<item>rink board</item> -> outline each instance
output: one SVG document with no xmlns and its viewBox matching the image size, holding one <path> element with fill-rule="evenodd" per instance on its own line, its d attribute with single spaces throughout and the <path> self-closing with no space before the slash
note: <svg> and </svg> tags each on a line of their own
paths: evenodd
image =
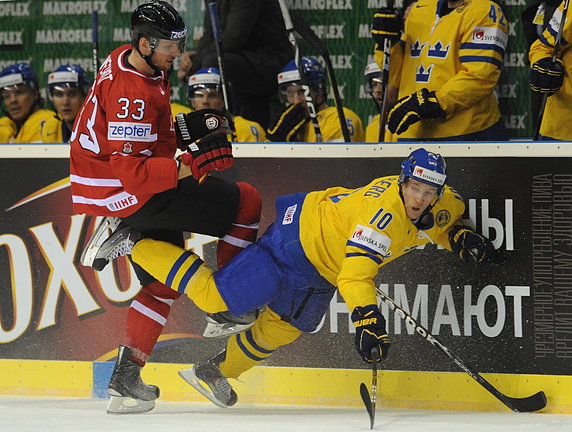
<svg viewBox="0 0 572 432">
<path fill-rule="evenodd" d="M 60 269 L 56 260 L 66 247 L 76 247 L 74 265 L 85 238 L 92 226 L 86 217 L 70 214 L 69 185 L 65 182 L 68 145 L 0 145 L 5 214 L 0 222 L 2 239 L 17 246 L 29 256 L 34 305 L 27 329 L 14 336 L 17 314 L 11 319 L 10 291 L 6 289 L 0 302 L 1 333 L 0 394 L 82 397 L 105 397 L 113 357 L 122 329 L 131 291 L 136 292 L 138 286 L 128 272 L 94 274 L 90 269 L 65 267 L 67 284 L 61 291 L 59 300 L 46 294 L 55 269 Z M 451 281 L 461 289 L 453 291 L 460 321 L 463 325 L 462 285 L 475 287 L 473 293 L 464 299 L 474 312 L 478 290 L 492 280 L 500 288 L 489 292 L 501 295 L 507 324 L 501 334 L 493 338 L 478 332 L 474 313 L 458 335 L 443 330 L 443 342 L 505 394 L 522 398 L 543 389 L 548 397 L 547 412 L 572 412 L 570 364 L 572 342 L 564 336 L 571 327 L 572 307 L 564 292 L 553 309 L 560 312 L 560 351 L 554 349 L 554 333 L 533 322 L 545 310 L 532 304 L 535 287 L 530 273 L 532 248 L 517 243 L 517 255 L 505 268 L 475 276 L 460 266 L 452 268 L 444 251 L 422 251 L 428 255 L 443 255 L 432 266 L 444 263 L 453 270 L 424 279 L 428 267 L 421 262 L 403 265 L 405 269 L 417 268 L 422 276 L 413 279 L 412 287 L 430 283 L 429 299 L 437 299 Z M 359 382 L 370 385 L 371 375 L 355 352 L 347 311 L 340 313 L 337 302 L 328 312 L 324 327 L 318 334 L 306 335 L 290 347 L 273 355 L 262 367 L 255 368 L 235 383 L 241 401 L 255 403 L 278 403 L 311 405 L 360 406 Z M 273 219 L 272 199 L 280 194 L 344 183 L 358 183 L 376 176 L 396 173 L 401 159 L 418 145 L 404 144 L 283 144 L 235 144 L 234 149 L 240 179 L 253 182 L 261 191 L 264 199 L 263 226 Z M 514 210 L 514 238 L 529 238 L 531 215 L 526 213 L 533 190 L 524 188 L 512 195 L 511 187 L 531 178 L 532 169 L 563 175 L 572 172 L 568 167 L 572 151 L 572 143 L 514 143 L 424 144 L 425 148 L 442 153 L 448 159 L 457 187 L 477 203 L 475 212 L 480 211 L 481 202 L 488 200 L 490 221 L 502 223 L 508 238 L 507 209 Z M 392 317 L 388 321 L 395 348 L 380 374 L 380 405 L 415 408 L 503 410 L 503 406 L 427 342 L 405 329 L 405 325 Z M 188 303 L 177 302 L 153 357 L 144 370 L 145 380 L 160 385 L 163 400 L 200 400 L 198 395 L 176 375 L 177 370 L 207 356 L 205 346 L 214 342 L 201 340 L 204 316 L 194 313 L 188 316 Z M 388 265 L 384 280 L 396 294 L 402 269 Z M 492 329 L 497 311 L 488 309 L 478 319 L 480 327 Z M 521 299 L 521 318 L 512 317 L 518 305 L 512 300 Z M 440 292 L 434 290 L 438 276 L 443 279 Z M 4 283 L 11 272 L 3 272 L 2 289 L 11 286 Z M 51 248 L 55 241 L 62 243 L 62 252 Z M 486 159 L 494 168 L 487 170 L 481 166 Z M 531 295 L 522 294 L 526 284 Z M 78 290 L 81 281 L 86 284 L 83 291 Z M 560 265 L 570 269 L 570 261 Z M 68 301 L 73 293 L 76 303 Z M 428 309 L 435 310 L 435 300 Z"/>
<path fill-rule="evenodd" d="M 359 393 L 359 386 L 362 381 L 370 388 L 372 372 L 365 370 L 293 368 L 259 366 L 241 375 L 241 381 L 231 380 L 241 403 L 356 407 L 363 405 Z M 455 372 L 383 371 L 379 371 L 378 402 L 380 406 L 397 408 L 440 409 L 471 411 L 505 411 L 509 410 L 465 373 Z M 114 362 L 82 362 L 15 360 L 0 360 L 0 395 L 102 398 L 107 398 L 107 386 Z M 525 397 L 543 389 L 547 396 L 548 404 L 543 413 L 572 413 L 572 376 L 493 374 L 482 375 L 504 394 L 514 397 Z M 202 402 L 203 398 L 177 375 L 178 370 L 192 366 L 188 364 L 171 364 L 147 363 L 142 375 L 145 382 L 159 384 L 161 391 L 161 400 Z"/>
</svg>

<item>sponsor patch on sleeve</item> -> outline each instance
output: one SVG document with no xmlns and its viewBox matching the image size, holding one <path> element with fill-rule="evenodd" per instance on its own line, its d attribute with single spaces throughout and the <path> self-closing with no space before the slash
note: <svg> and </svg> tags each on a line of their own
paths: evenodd
<svg viewBox="0 0 572 432">
<path fill-rule="evenodd" d="M 472 42 L 482 44 L 496 45 L 504 49 L 506 48 L 508 40 L 508 36 L 502 29 L 494 27 L 487 27 L 477 26 L 473 28 L 472 38 Z"/>
<path fill-rule="evenodd" d="M 157 140 L 156 134 L 151 134 L 151 124 L 147 123 L 117 122 L 108 122 L 108 140 L 113 141 L 115 140 L 120 141 L 130 141 L 128 140 L 143 142 L 153 142 Z"/>
<path fill-rule="evenodd" d="M 351 242 L 363 246 L 376 252 L 384 256 L 387 254 L 392 240 L 385 235 L 369 227 L 363 226 L 358 224 L 355 229 L 350 239 Z"/>
</svg>

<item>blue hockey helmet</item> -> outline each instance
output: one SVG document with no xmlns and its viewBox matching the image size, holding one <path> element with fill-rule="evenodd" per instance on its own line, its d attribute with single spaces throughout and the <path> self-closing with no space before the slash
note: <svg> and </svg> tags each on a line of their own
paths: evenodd
<svg viewBox="0 0 572 432">
<path fill-rule="evenodd" d="M 423 147 L 415 150 L 402 162 L 401 169 L 401 173 L 399 179 L 399 184 L 403 184 L 410 178 L 437 188 L 439 198 L 442 193 L 447 180 L 446 167 L 445 161 L 440 154 L 427 151 Z"/>
<path fill-rule="evenodd" d="M 300 58 L 303 73 L 305 82 L 312 88 L 324 92 L 324 97 L 327 97 L 326 73 L 322 65 L 315 59 L 309 56 L 305 56 Z M 299 69 L 294 60 L 291 60 L 277 76 L 279 88 L 281 93 L 290 85 L 300 85 L 301 83 Z"/>
<path fill-rule="evenodd" d="M 39 91 L 39 85 L 38 78 L 36 74 L 29 65 L 28 63 L 18 63 L 5 67 L 0 73 L 0 90 L 14 88 L 19 85 L 24 85 L 34 90 Z"/>
<path fill-rule="evenodd" d="M 188 92 L 188 98 L 191 99 L 197 90 L 206 89 L 213 89 L 219 91 L 221 90 L 221 78 L 219 69 L 214 67 L 209 67 L 207 68 L 201 68 L 194 74 L 189 77 L 188 82 L 187 88 Z"/>
<path fill-rule="evenodd" d="M 88 79 L 87 74 L 81 66 L 74 64 L 60 65 L 56 70 L 48 75 L 48 87 L 51 94 L 54 89 L 59 89 L 67 87 L 75 87 L 80 89 L 85 97 L 89 91 L 90 83 Z"/>
<path fill-rule="evenodd" d="M 376 62 L 367 64 L 364 73 L 364 88 L 367 93 L 372 93 L 373 89 L 373 84 L 374 80 L 381 80 L 382 76 L 382 72 Z"/>
</svg>

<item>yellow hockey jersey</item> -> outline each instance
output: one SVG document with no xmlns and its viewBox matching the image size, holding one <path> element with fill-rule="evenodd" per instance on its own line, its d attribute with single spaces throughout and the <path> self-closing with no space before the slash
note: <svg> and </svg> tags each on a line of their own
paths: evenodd
<svg viewBox="0 0 572 432">
<path fill-rule="evenodd" d="M 443 0 L 419 0 L 411 10 L 400 42 L 391 49 L 390 84 L 399 88 L 399 98 L 409 95 L 424 87 L 435 92 L 439 103 L 445 114 L 445 119 L 425 119 L 409 127 L 399 138 L 426 139 L 450 137 L 478 132 L 495 124 L 500 119 L 500 111 L 493 92 L 500 76 L 504 53 L 508 39 L 508 23 L 499 5 L 491 0 L 466 0 L 454 10 L 444 15 L 448 3 Z M 382 67 L 383 53 L 376 49 L 376 62 Z"/>
<path fill-rule="evenodd" d="M 355 307 L 377 303 L 374 280 L 380 267 L 424 244 L 435 243 L 451 251 L 447 233 L 454 224 L 459 223 L 465 208 L 462 198 L 447 185 L 441 198 L 431 210 L 432 222 L 422 230 L 417 228 L 407 216 L 399 191 L 398 176 L 377 178 L 362 188 L 352 190 L 340 187 L 308 193 L 304 201 L 300 218 L 300 240 L 306 256 L 324 278 L 339 289 L 351 312 Z"/>
<path fill-rule="evenodd" d="M 343 142 L 344 140 L 338 115 L 336 107 L 327 107 L 317 113 L 318 124 L 323 138 L 323 142 Z M 351 142 L 364 142 L 365 136 L 362 122 L 359 116 L 355 112 L 345 107 L 343 109 L 350 136 Z M 302 128 L 299 137 L 302 142 L 317 142 L 316 136 L 311 121 L 308 121 Z"/>
<path fill-rule="evenodd" d="M 366 128 L 365 133 L 365 142 L 371 143 L 375 143 L 379 142 L 379 128 L 380 116 L 378 113 L 372 120 Z M 384 132 L 384 142 L 397 142 L 397 135 L 393 134 L 386 128 Z"/>
<path fill-rule="evenodd" d="M 565 70 L 565 75 L 562 87 L 553 95 L 547 98 L 547 102 L 545 108 L 540 131 L 541 135 L 551 137 L 560 140 L 572 140 L 572 122 L 568 121 L 572 112 L 572 49 L 570 49 L 572 40 L 572 20 L 569 13 L 563 28 L 561 42 L 561 47 L 559 51 L 559 59 L 563 62 Z M 532 44 L 529 54 L 530 65 L 545 57 L 551 57 L 553 53 L 555 38 L 562 20 L 563 2 L 554 13 L 546 29 L 541 37 Z"/>
<path fill-rule="evenodd" d="M 15 123 L 7 116 L 0 118 L 0 142 L 19 143 L 31 143 L 42 142 L 41 133 L 41 129 L 44 122 L 54 117 L 55 113 L 54 111 L 45 109 L 39 109 L 30 115 L 19 130 L 17 131 Z"/>
<path fill-rule="evenodd" d="M 63 143 L 62 128 L 62 121 L 59 117 L 53 116 L 52 118 L 48 119 L 42 124 L 40 132 L 42 142 L 47 143 Z"/>
</svg>

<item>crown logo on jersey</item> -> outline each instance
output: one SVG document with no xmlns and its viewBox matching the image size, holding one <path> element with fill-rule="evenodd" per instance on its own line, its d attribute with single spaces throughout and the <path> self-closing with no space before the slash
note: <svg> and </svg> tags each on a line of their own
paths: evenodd
<svg viewBox="0 0 572 432">
<path fill-rule="evenodd" d="M 450 44 L 445 47 L 444 48 L 440 41 L 437 41 L 433 46 L 429 48 L 427 56 L 429 57 L 436 58 L 446 58 L 449 52 L 450 46 Z"/>
<path fill-rule="evenodd" d="M 416 75 L 416 82 L 419 83 L 428 83 L 430 80 L 431 73 L 434 65 L 429 66 L 425 71 L 425 69 L 422 64 L 417 68 Z"/>
<path fill-rule="evenodd" d="M 421 53 L 427 42 L 426 42 L 422 44 L 417 39 L 412 45 L 410 42 L 410 57 L 412 58 L 416 58 L 420 57 Z"/>
</svg>

